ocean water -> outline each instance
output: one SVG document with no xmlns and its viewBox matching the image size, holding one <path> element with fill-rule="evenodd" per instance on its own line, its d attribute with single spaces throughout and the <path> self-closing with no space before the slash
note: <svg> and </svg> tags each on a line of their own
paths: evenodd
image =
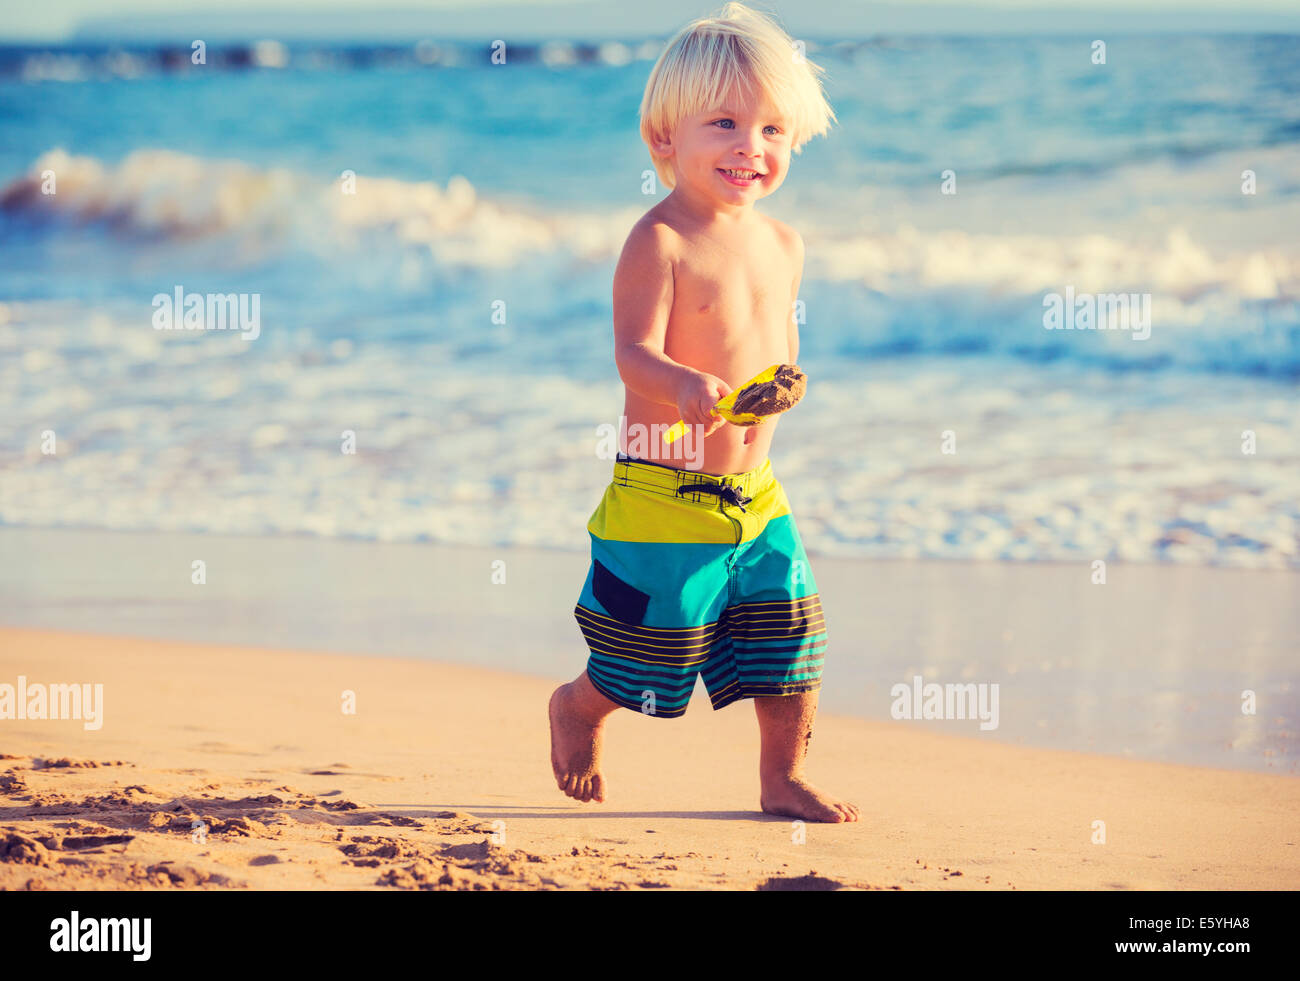
<svg viewBox="0 0 1300 981">
<path fill-rule="evenodd" d="M 618 423 L 623 393 L 612 359 L 610 281 L 629 228 L 665 192 L 643 187 L 650 160 L 636 130 L 638 101 L 658 43 L 640 39 L 622 46 L 524 48 L 496 66 L 478 49 L 262 47 L 211 52 L 208 66 L 189 66 L 188 52 L 0 49 L 0 490 L 0 524 L 586 548 L 585 522 L 610 474 L 599 432 Z M 809 396 L 782 420 L 772 453 L 811 553 L 853 556 L 1169 562 L 1256 568 L 1300 567 L 1300 37 L 1114 37 L 1100 66 L 1083 39 L 891 39 L 812 46 L 840 124 L 795 157 L 785 185 L 757 207 L 799 229 L 807 245 L 799 362 L 809 376 Z M 257 294 L 258 334 L 154 329 L 154 296 L 186 293 Z M 1150 330 L 1045 330 L 1043 297 L 1067 292 L 1149 294 Z M 957 193 L 940 193 L 950 169 Z"/>
</svg>

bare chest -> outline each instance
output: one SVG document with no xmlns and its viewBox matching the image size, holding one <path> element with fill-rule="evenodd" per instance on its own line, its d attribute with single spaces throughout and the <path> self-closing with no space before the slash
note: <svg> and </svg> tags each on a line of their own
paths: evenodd
<svg viewBox="0 0 1300 981">
<path fill-rule="evenodd" d="M 789 317 L 793 276 L 789 258 L 772 242 L 716 243 L 678 259 L 674 273 L 674 296 L 671 319 L 675 331 L 682 339 L 695 338 L 701 342 L 727 345 L 733 334 L 746 336 L 754 340 L 766 335 L 782 336 Z"/>
</svg>

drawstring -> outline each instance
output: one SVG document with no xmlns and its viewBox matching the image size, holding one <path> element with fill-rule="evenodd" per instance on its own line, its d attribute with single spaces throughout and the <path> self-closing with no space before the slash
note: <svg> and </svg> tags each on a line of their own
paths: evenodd
<svg viewBox="0 0 1300 981">
<path fill-rule="evenodd" d="M 678 487 L 676 493 L 680 495 L 692 491 L 702 491 L 717 494 L 731 504 L 737 507 L 743 512 L 747 513 L 745 505 L 751 502 L 753 498 L 744 494 L 737 486 L 728 484 L 721 485 L 712 483 L 699 482 Z M 651 465 L 673 470 L 665 464 L 642 460 L 624 453 L 620 450 L 617 455 L 617 462 L 621 463 Z"/>
<path fill-rule="evenodd" d="M 679 487 L 676 491 L 678 495 L 694 490 L 715 493 L 733 505 L 739 507 L 742 512 L 747 512 L 744 505 L 751 502 L 753 498 L 745 495 L 736 487 L 732 485 L 721 485 L 709 483 L 696 483 Z"/>
</svg>

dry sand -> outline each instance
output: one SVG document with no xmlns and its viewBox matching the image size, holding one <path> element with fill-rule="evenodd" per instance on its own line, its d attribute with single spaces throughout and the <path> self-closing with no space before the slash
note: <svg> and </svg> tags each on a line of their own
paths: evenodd
<svg viewBox="0 0 1300 981">
<path fill-rule="evenodd" d="M 865 819 L 856 825 L 796 825 L 757 811 L 757 727 L 748 702 L 715 713 L 698 697 L 683 720 L 659 720 L 621 711 L 610 719 L 605 750 L 610 799 L 603 805 L 572 802 L 556 789 L 549 770 L 546 702 L 554 682 L 513 674 L 411 660 L 197 645 L 82 634 L 0 629 L 0 683 L 103 683 L 104 726 L 88 732 L 79 720 L 0 722 L 0 888 L 520 888 L 1293 889 L 1300 887 L 1300 781 L 1290 777 L 1181 766 L 1016 746 L 828 715 L 819 720 L 808 765 L 811 779 L 861 805 Z M 344 691 L 355 692 L 356 714 L 342 711 Z M 1095 821 L 1105 821 L 1105 844 L 1093 843 Z"/>
</svg>

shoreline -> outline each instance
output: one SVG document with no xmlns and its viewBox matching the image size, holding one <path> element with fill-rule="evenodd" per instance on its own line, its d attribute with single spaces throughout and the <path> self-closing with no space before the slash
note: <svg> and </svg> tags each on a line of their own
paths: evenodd
<svg viewBox="0 0 1300 981">
<path fill-rule="evenodd" d="M 1112 563 L 1104 586 L 1092 584 L 1088 563 L 999 563 L 958 560 L 859 560 L 811 555 L 831 635 L 820 703 L 823 711 L 875 721 L 891 720 L 894 687 L 921 676 L 925 683 L 1000 686 L 1000 725 L 991 733 L 958 719 L 918 721 L 916 727 L 1005 742 L 1233 769 L 1295 774 L 1300 770 L 1300 664 L 1295 655 L 1300 626 L 1292 573 Z M 572 612 L 587 570 L 588 554 L 540 547 L 463 547 L 306 538 L 0 529 L 0 626 L 85 632 L 90 634 L 434 660 L 568 681 L 584 668 L 587 652 Z M 1255 715 L 1242 714 L 1242 696 L 1249 690 L 1258 703 Z M 204 561 L 205 584 L 191 582 L 193 561 Z"/>
</svg>

